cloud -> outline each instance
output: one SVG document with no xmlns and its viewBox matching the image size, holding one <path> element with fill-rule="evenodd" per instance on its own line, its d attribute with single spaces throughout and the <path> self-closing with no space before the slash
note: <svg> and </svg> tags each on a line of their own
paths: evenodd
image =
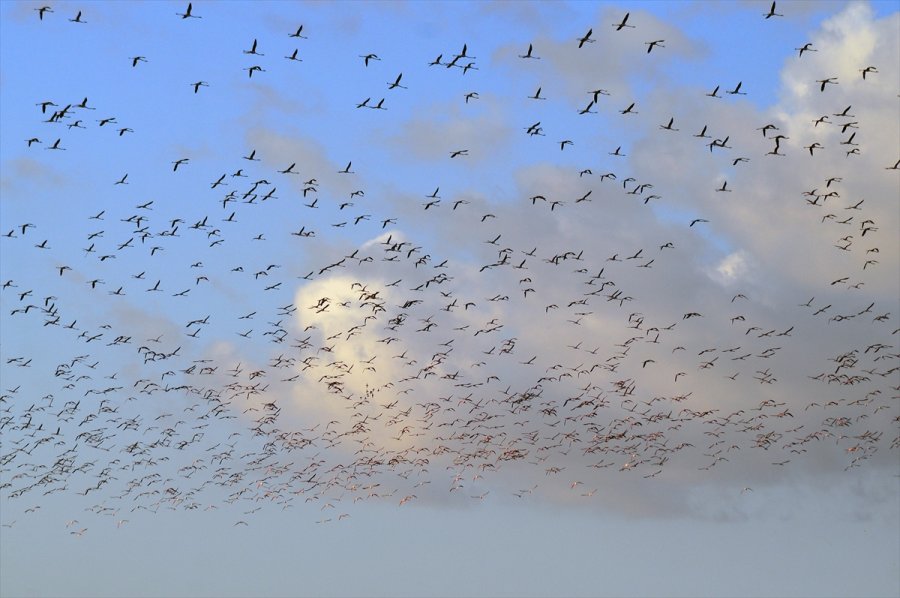
<svg viewBox="0 0 900 598">
<path fill-rule="evenodd" d="M 448 160 L 452 153 L 465 149 L 468 155 L 457 158 L 468 162 L 489 160 L 499 152 L 503 151 L 512 138 L 512 128 L 496 103 L 474 116 L 464 114 L 465 105 L 458 102 L 433 105 L 405 122 L 402 128 L 389 142 L 395 147 L 395 158 L 431 161 Z M 489 102 L 490 97 L 483 100 Z"/>
<path fill-rule="evenodd" d="M 51 166 L 32 158 L 25 157 L 15 159 L 9 162 L 4 169 L 4 175 L 0 181 L 0 187 L 5 191 L 4 196 L 8 199 L 22 197 L 25 192 L 24 187 L 33 185 L 48 186 L 58 189 L 65 186 L 67 179 L 60 171 Z"/>
<path fill-rule="evenodd" d="M 739 251 L 730 254 L 720 261 L 711 274 L 711 277 L 718 282 L 727 286 L 730 286 L 744 279 L 749 270 L 748 260 L 744 252 Z"/>
<path fill-rule="evenodd" d="M 308 492 L 323 500 L 336 493 L 354 500 L 382 483 L 383 493 L 455 505 L 464 480 L 523 496 L 533 490 L 551 502 L 614 509 L 635 516 L 741 518 L 740 508 L 708 512 L 709 497 L 749 483 L 761 488 L 790 482 L 796 468 L 810 476 L 865 464 L 879 471 L 893 466 L 892 379 L 898 262 L 897 172 L 884 169 L 896 159 L 897 15 L 876 21 L 865 6 L 850 5 L 811 36 L 817 52 L 785 61 L 778 103 L 750 102 L 735 93 L 716 98 L 677 77 L 682 64 L 697 64 L 708 50 L 678 28 L 640 10 L 629 16 L 637 30 L 612 31 L 623 11 L 603 8 L 592 25 L 597 41 L 579 49 L 567 26 L 533 38 L 540 61 L 524 62 L 520 39 L 498 40 L 468 75 L 447 68 L 417 72 L 418 94 L 396 95 L 384 114 L 351 107 L 339 91 L 294 98 L 280 80 L 250 85 L 240 72 L 232 89 L 251 90 L 246 111 L 221 117 L 238 132 L 221 145 L 228 165 L 208 164 L 217 151 L 184 149 L 198 166 L 149 207 L 110 203 L 96 249 L 118 252 L 113 260 L 86 254 L 70 277 L 33 277 L 18 259 L 14 278 L 37 295 L 59 295 L 59 312 L 89 318 L 84 329 L 108 325 L 101 339 L 164 337 L 159 363 L 142 364 L 131 346 L 98 349 L 129 378 L 149 378 L 170 403 L 182 392 L 206 418 L 233 417 L 241 426 L 239 456 L 226 459 L 253 498 Z M 42 163 L 18 157 L 3 187 L 52 175 Z M 87 225 L 73 218 L 74 231 L 48 263 L 79 255 Z M 106 288 L 88 295 L 87 279 L 121 280 L 130 302 L 111 303 Z M 37 305 L 12 320 L 23 338 L 31 326 L 53 333 Z M 33 257 L 35 242 L 21 234 L 3 249 Z M 534 22 L 539 6 L 515 6 L 520 22 Z M 339 28 L 355 34 L 366 20 L 350 15 Z M 837 76 L 840 84 L 821 92 L 812 85 L 824 76 Z M 578 114 L 598 88 L 609 90 L 585 114 Z M 258 162 L 230 152 L 238 146 L 257 151 Z M 665 39 L 665 52 L 645 52 L 653 39 Z M 863 81 L 859 70 L 872 63 L 879 71 Z M 74 391 L 97 390 L 99 383 L 85 380 Z M 20 311 L 29 302 L 3 290 Z M 547 101 L 527 98 L 541 85 Z M 480 98 L 466 103 L 463 95 L 477 88 Z M 539 120 L 543 136 L 526 133 Z M 619 113 L 633 100 L 636 114 Z"/>
</svg>

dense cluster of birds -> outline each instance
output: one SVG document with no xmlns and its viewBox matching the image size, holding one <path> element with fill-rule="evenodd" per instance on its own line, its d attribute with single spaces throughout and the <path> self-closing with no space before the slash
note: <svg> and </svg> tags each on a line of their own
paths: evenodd
<svg viewBox="0 0 900 598">
<path fill-rule="evenodd" d="M 114 201 L 79 206 L 72 228 L 90 227 L 77 240 L 45 224 L 48 215 L 38 207 L 29 221 L 3 223 L 3 259 L 32 264 L 26 273 L 2 280 L 3 325 L 21 333 L 4 341 L 0 406 L 0 500 L 25 518 L 58 494 L 84 501 L 87 510 L 123 525 L 139 511 L 240 508 L 235 525 L 251 524 L 253 512 L 314 502 L 326 522 L 348 518 L 356 500 L 386 500 L 401 505 L 441 494 L 476 502 L 501 493 L 523 499 L 538 490 L 586 501 L 622 475 L 664 481 L 669 468 L 684 478 L 755 464 L 787 469 L 817 451 L 849 470 L 877 454 L 900 450 L 896 306 L 865 299 L 865 281 L 895 273 L 879 271 L 881 225 L 862 200 L 842 195 L 843 179 L 860 175 L 850 162 L 861 152 L 868 121 L 851 106 L 838 106 L 808 125 L 841 132 L 837 150 L 816 142 L 796 148 L 774 123 L 759 125 L 769 154 L 747 152 L 729 136 L 702 129 L 680 133 L 681 116 L 659 123 L 657 135 L 693 135 L 699 153 L 721 155 L 734 169 L 751 160 L 778 160 L 790 149 L 817 158 L 827 150 L 842 152 L 848 166 L 794 199 L 809 206 L 810 221 L 834 231 L 834 251 L 859 257 L 857 270 L 822 281 L 822 294 L 786 307 L 796 323 L 777 327 L 749 291 L 732 292 L 699 308 L 666 297 L 666 270 L 686 259 L 681 247 L 713 225 L 711 214 L 692 216 L 654 246 L 571 246 L 563 231 L 549 244 L 531 246 L 532 232 L 567 218 L 585 222 L 604 217 L 589 211 L 593 201 L 625 202 L 636 226 L 668 193 L 660 186 L 593 165 L 570 174 L 581 190 L 568 196 L 549 186 L 509 206 L 492 206 L 471 195 L 421 189 L 407 213 L 363 185 L 362 159 L 330 172 L 314 172 L 250 146 L 205 181 L 189 176 L 203 156 L 179 155 L 153 166 L 159 177 L 181 177 L 190 202 L 164 196 L 128 201 L 129 173 L 115 173 L 107 182 Z M 85 98 L 39 98 L 34 107 L 4 106 L 32 120 L 35 132 L 24 147 L 36 161 L 53 161 L 55 152 L 86 152 L 78 137 L 82 129 L 111 130 L 110 139 L 144 134 L 137 125 L 116 120 L 116 106 L 94 104 Z M 251 84 L 264 80 L 275 61 L 301 62 L 315 35 L 301 25 L 278 40 L 258 37 L 233 47 Z M 864 330 L 811 371 L 796 372 L 786 353 L 807 334 L 838 325 Z M 477 73 L 488 71 L 466 44 L 422 60 L 422 68 L 453 72 L 477 87 Z M 380 90 L 363 91 L 348 113 L 391 110 L 390 94 L 415 92 L 413 80 L 394 69 Z M 450 221 L 481 241 L 452 252 L 426 231 Z M 613 112 L 611 92 L 594 88 L 579 115 Z M 606 36 L 640 32 L 641 20 L 628 13 L 604 26 Z M 388 63 L 373 52 L 348 49 L 361 69 L 381 68 Z M 747 94 L 743 80 L 709 91 L 709 102 Z M 207 80 L 177 82 L 188 98 L 219 91 Z M 540 117 L 522 127 L 529 142 L 543 144 L 549 128 Z M 203 16 L 189 2 L 172 24 L 203 27 Z M 574 146 L 577 139 L 547 139 L 549 161 Z M 515 55 L 526 66 L 544 58 L 537 42 Z M 601 33 L 592 28 L 570 43 L 586 52 Z M 454 147 L 445 157 L 457 165 L 478 148 Z M 665 39 L 639 40 L 653 56 L 666 51 Z M 538 115 L 550 89 L 538 88 L 531 99 Z M 626 153 L 621 145 L 600 153 L 611 164 Z M 815 400 L 799 403 L 793 392 L 813 386 Z M 73 517 L 64 529 L 79 536 L 89 529 Z M 57 16 L 51 5 L 35 9 L 43 24 Z M 628 99 L 617 112 L 627 119 L 640 113 Z M 823 94 L 841 80 L 812 78 Z M 870 82 L 880 70 L 864 63 L 859 77 Z M 80 27 L 95 26 L 81 11 L 68 20 Z M 153 56 L 122 56 L 137 70 Z M 463 107 L 480 101 L 472 90 L 458 100 Z M 714 191 L 741 194 L 726 179 Z M 528 482 L 518 485 L 501 472 L 509 470 Z M 764 20 L 780 17 L 774 1 Z M 806 42 L 797 58 L 819 49 Z M 347 239 L 370 239 L 345 250 Z M 900 174 L 900 161 L 883 165 Z"/>
</svg>

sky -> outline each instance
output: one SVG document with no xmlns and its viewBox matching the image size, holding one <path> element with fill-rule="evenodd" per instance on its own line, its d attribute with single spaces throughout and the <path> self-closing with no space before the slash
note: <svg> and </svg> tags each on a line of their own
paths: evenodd
<svg viewBox="0 0 900 598">
<path fill-rule="evenodd" d="M 2 2 L 0 11 L 0 596 L 900 596 L 900 234 L 900 12 L 895 2 L 315 2 Z"/>
</svg>

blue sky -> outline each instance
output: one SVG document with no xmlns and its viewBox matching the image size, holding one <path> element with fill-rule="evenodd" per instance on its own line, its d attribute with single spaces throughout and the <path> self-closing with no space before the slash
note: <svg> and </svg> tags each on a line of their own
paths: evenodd
<svg viewBox="0 0 900 598">
<path fill-rule="evenodd" d="M 0 4 L 0 283 L 0 409 L 0 593 L 5 595 L 660 596 L 896 596 L 900 591 L 897 326 L 900 45 L 897 3 L 777 2 L 778 16 L 766 20 L 770 2 L 450 3 L 199 3 L 185 19 L 186 3 L 53 2 Z"/>
</svg>

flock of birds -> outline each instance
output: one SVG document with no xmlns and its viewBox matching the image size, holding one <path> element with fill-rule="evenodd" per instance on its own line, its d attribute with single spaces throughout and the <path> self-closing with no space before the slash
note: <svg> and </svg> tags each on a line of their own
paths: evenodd
<svg viewBox="0 0 900 598">
<path fill-rule="evenodd" d="M 531 229 L 569 218 L 591 222 L 591 202 L 625 202 L 636 220 L 662 201 L 667 190 L 595 165 L 572 172 L 572 181 L 596 183 L 568 197 L 551 187 L 519 200 L 526 217 L 462 194 L 422 191 L 407 220 L 363 183 L 352 162 L 332 172 L 311 172 L 251 147 L 220 168 L 221 176 L 184 183 L 191 205 L 171 197 L 125 201 L 130 174 L 109 176 L 110 202 L 78 206 L 86 233 L 76 240 L 44 224 L 47 215 L 37 208 L 28 222 L 3 222 L 2 258 L 32 265 L 2 282 L 3 328 L 19 331 L 4 338 L 0 403 L 0 501 L 26 518 L 58 495 L 83 501 L 87 510 L 123 525 L 142 511 L 239 508 L 236 525 L 248 525 L 257 510 L 315 503 L 323 523 L 347 519 L 357 500 L 385 500 L 400 505 L 445 494 L 476 502 L 504 493 L 520 500 L 540 490 L 565 500 L 588 500 L 619 479 L 605 469 L 662 483 L 668 473 L 697 480 L 715 468 L 759 465 L 785 468 L 825 451 L 848 469 L 900 448 L 896 306 L 863 299 L 867 279 L 897 274 L 879 271 L 879 235 L 887 234 L 861 200 L 842 194 L 843 179 L 857 175 L 850 161 L 861 151 L 865 127 L 878 127 L 850 105 L 819 118 L 809 127 L 838 127 L 847 167 L 802 194 L 814 222 L 836 232 L 833 251 L 861 256 L 858 271 L 822 281 L 823 294 L 848 292 L 841 302 L 804 297 L 788 308 L 797 323 L 776 328 L 749 291 L 731 293 L 704 309 L 686 306 L 674 295 L 656 305 L 666 286 L 664 271 L 685 260 L 681 246 L 711 221 L 697 216 L 654 246 L 568 246 L 564 233 L 545 246 L 531 246 Z M 114 139 L 143 133 L 115 120 L 115 106 L 93 106 L 86 98 L 39 98 L 29 116 L 36 132 L 24 142 L 36 161 L 54 160 L 54 151 L 79 152 L 79 128 L 112 129 Z M 786 354 L 808 333 L 829 326 L 858 326 L 871 342 L 840 347 L 816 370 L 797 373 Z M 791 141 L 775 124 L 759 124 L 769 154 L 748 156 L 728 135 L 694 132 L 699 152 L 715 154 L 737 169 L 750 160 L 778 160 Z M 260 38 L 233 50 L 259 62 L 242 67 L 251 83 L 264 79 L 273 60 L 303 61 L 303 45 L 263 60 L 274 41 Z M 418 228 L 452 221 L 482 240 L 455 255 Z M 444 52 L 422 65 L 474 79 L 482 66 L 465 43 L 458 52 Z M 371 94 L 346 111 L 389 110 L 387 96 L 414 87 L 402 73 L 388 77 L 385 96 Z M 200 156 L 181 155 L 156 166 L 160 176 L 189 176 Z M 798 402 L 784 376 L 821 389 L 812 402 Z M 614 36 L 641 26 L 628 12 L 610 25 Z M 581 114 L 596 114 L 609 91 L 595 88 Z M 548 134 L 541 118 L 521 128 L 534 143 Z M 299 44 L 315 44 L 315 36 L 301 26 L 284 37 Z M 552 140 L 548 159 L 572 149 L 573 139 Z M 658 135 L 678 135 L 679 117 L 659 123 Z M 525 65 L 542 58 L 535 43 L 516 56 Z M 375 68 L 383 59 L 362 49 L 358 68 Z M 571 43 L 586 51 L 597 35 L 592 28 Z M 197 80 L 186 95 L 217 92 L 207 81 Z M 457 165 L 475 148 L 453 148 L 446 157 Z M 372 240 L 344 250 L 339 233 Z M 665 51 L 665 39 L 645 41 L 647 55 Z M 73 517 L 64 528 L 78 537 L 89 529 Z M 189 2 L 179 18 L 205 24 Z M 814 142 L 801 149 L 817 160 L 826 148 Z M 874 65 L 859 65 L 862 80 L 880 74 Z M 521 489 L 502 473 L 507 470 L 530 481 Z M 43 23 L 57 14 L 45 5 L 35 10 Z M 138 69 L 153 56 L 122 56 Z M 625 155 L 621 146 L 607 152 L 610 164 Z M 721 94 L 746 95 L 741 81 Z M 27 351 L 26 334 L 47 348 Z M 798 48 L 800 58 L 819 49 L 808 43 Z M 824 94 L 837 77 L 816 80 Z M 70 22 L 92 27 L 79 10 Z M 740 192 L 724 180 L 715 192 Z M 469 91 L 462 104 L 478 102 L 478 91 Z M 774 1 L 764 19 L 779 17 Z M 639 114 L 633 101 L 620 114 Z M 530 99 L 541 106 L 541 86 Z M 706 96 L 721 100 L 719 85 Z M 338 198 L 345 180 L 353 190 Z M 884 166 L 900 174 L 900 161 Z"/>
</svg>

